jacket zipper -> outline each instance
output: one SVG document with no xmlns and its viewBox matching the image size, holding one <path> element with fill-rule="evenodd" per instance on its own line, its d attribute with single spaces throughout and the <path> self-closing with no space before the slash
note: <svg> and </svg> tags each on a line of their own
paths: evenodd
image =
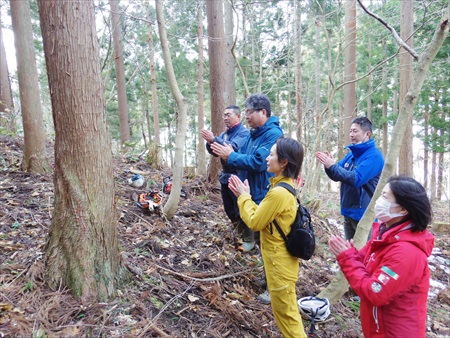
<svg viewBox="0 0 450 338">
<path fill-rule="evenodd" d="M 379 333 L 380 331 L 378 318 L 377 307 L 373 307 L 373 315 L 376 326 L 376 332 Z"/>
</svg>

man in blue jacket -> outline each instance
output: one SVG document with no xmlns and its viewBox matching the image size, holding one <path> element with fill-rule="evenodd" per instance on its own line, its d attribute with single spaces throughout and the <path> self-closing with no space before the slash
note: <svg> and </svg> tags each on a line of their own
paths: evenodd
<svg viewBox="0 0 450 338">
<path fill-rule="evenodd" d="M 250 133 L 242 147 L 236 152 L 230 145 L 221 145 L 215 142 L 211 144 L 212 151 L 229 165 L 239 170 L 239 178 L 243 181 L 247 178 L 252 194 L 252 198 L 255 203 L 259 204 L 268 192 L 270 183 L 269 178 L 274 175 L 267 172 L 267 166 L 266 159 L 270 152 L 271 148 L 278 138 L 284 134 L 280 126 L 278 117 L 271 116 L 271 107 L 269 98 L 263 94 L 252 94 L 246 99 L 245 106 L 245 115 L 248 126 L 251 128 Z M 243 244 L 238 248 L 245 252 L 253 249 L 255 245 L 255 233 L 245 225 L 245 229 L 243 237 Z"/>
<path fill-rule="evenodd" d="M 316 155 L 317 160 L 324 165 L 325 171 L 330 179 L 341 182 L 340 192 L 341 204 L 341 213 L 344 217 L 344 229 L 345 237 L 348 241 L 354 236 L 358 222 L 362 217 L 372 197 L 380 177 L 384 164 L 384 160 L 382 154 L 376 147 L 375 141 L 370 138 L 372 134 L 372 122 L 366 117 L 360 117 L 353 120 L 350 131 L 350 136 L 351 144 L 345 148 L 351 151 L 341 160 L 337 164 L 329 152 L 317 152 Z"/>
<path fill-rule="evenodd" d="M 211 149 L 211 144 L 216 143 L 223 145 L 227 144 L 231 145 L 234 151 L 237 151 L 243 144 L 246 140 L 249 134 L 249 130 L 241 123 L 241 114 L 238 106 L 227 106 L 224 112 L 223 118 L 226 128 L 227 129 L 218 136 L 216 136 L 210 131 L 205 129 L 201 130 L 201 135 L 206 141 L 206 148 L 209 153 L 216 156 Z M 240 224 L 241 220 L 239 214 L 239 209 L 237 205 L 237 198 L 234 194 L 228 187 L 228 179 L 233 174 L 238 175 L 237 169 L 227 164 L 228 163 L 221 158 L 222 171 L 219 177 L 219 181 L 221 185 L 221 194 L 226 214 L 233 224 Z"/>
</svg>

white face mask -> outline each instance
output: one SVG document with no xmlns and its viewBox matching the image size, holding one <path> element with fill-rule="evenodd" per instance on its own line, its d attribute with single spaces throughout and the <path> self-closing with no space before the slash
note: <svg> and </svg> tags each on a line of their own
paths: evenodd
<svg viewBox="0 0 450 338">
<path fill-rule="evenodd" d="M 395 203 L 391 203 L 384 198 L 385 197 L 380 196 L 376 201 L 375 206 L 375 212 L 376 216 L 381 222 L 385 223 L 396 217 L 404 216 L 407 214 L 403 213 L 390 213 L 390 208 L 392 207 L 399 206 L 399 204 Z"/>
</svg>

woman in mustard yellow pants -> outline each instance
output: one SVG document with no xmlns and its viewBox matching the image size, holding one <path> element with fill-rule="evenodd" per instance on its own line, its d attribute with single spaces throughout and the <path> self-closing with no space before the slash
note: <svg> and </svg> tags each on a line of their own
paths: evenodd
<svg viewBox="0 0 450 338">
<path fill-rule="evenodd" d="M 299 259 L 293 256 L 288 252 L 284 240 L 272 222 L 276 220 L 278 224 L 285 234 L 289 233 L 297 212 L 297 202 L 295 197 L 286 189 L 280 186 L 275 186 L 282 181 L 293 186 L 293 180 L 299 176 L 304 154 L 303 146 L 296 140 L 289 138 L 280 138 L 272 148 L 266 160 L 267 164 L 267 171 L 275 174 L 271 179 L 271 188 L 259 205 L 252 201 L 250 189 L 247 181 L 242 182 L 237 176 L 232 176 L 229 180 L 229 187 L 238 198 L 238 204 L 241 217 L 248 227 L 254 231 L 260 231 L 261 248 L 268 287 L 271 298 L 271 305 L 277 325 L 284 337 L 301 338 L 306 336 L 298 307 L 295 287 L 298 279 L 299 265 Z"/>
</svg>

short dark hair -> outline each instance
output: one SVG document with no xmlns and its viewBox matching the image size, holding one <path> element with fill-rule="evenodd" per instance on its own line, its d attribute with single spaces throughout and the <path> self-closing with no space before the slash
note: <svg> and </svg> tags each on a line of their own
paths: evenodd
<svg viewBox="0 0 450 338">
<path fill-rule="evenodd" d="M 406 176 L 393 176 L 388 179 L 389 186 L 398 204 L 408 211 L 407 219 L 411 221 L 412 225 L 412 232 L 424 231 L 431 222 L 432 220 L 432 215 L 431 204 L 429 199 L 423 186 L 413 178 Z"/>
<path fill-rule="evenodd" d="M 304 157 L 304 149 L 302 144 L 296 140 L 291 138 L 286 138 L 282 137 L 278 138 L 276 142 L 276 150 L 279 163 L 286 158 L 288 162 L 283 172 L 283 175 L 290 178 L 297 179 L 300 173 Z"/>
<path fill-rule="evenodd" d="M 366 117 L 357 117 L 359 118 L 355 118 L 352 122 L 352 124 L 358 124 L 364 132 L 369 131 L 372 135 L 372 124 L 370 120 Z"/>
<path fill-rule="evenodd" d="M 233 113 L 237 115 L 241 114 L 240 113 L 240 108 L 238 106 L 232 105 L 231 106 L 227 106 L 225 109 L 225 110 L 229 109 L 233 110 Z"/>
<path fill-rule="evenodd" d="M 269 98 L 265 94 L 259 93 L 257 94 L 253 94 L 248 97 L 247 98 L 245 102 L 245 107 L 251 109 L 256 110 L 260 110 L 264 109 L 267 113 L 267 117 L 271 117 L 271 104 Z"/>
</svg>

